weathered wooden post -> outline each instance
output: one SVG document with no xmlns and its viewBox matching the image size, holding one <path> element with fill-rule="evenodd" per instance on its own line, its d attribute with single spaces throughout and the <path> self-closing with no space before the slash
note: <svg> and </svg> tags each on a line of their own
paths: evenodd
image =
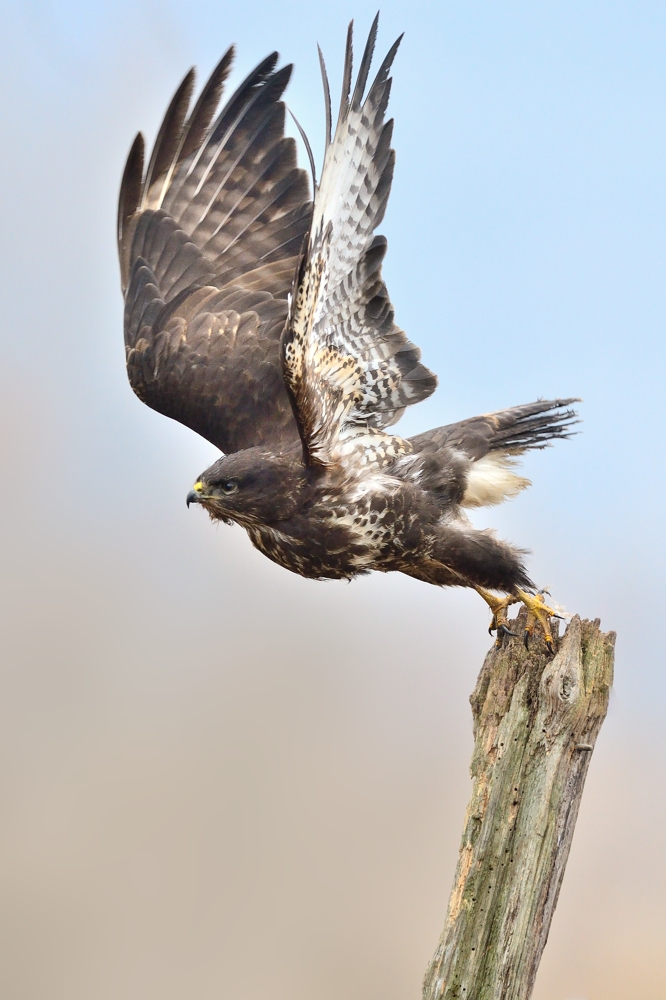
<svg viewBox="0 0 666 1000">
<path fill-rule="evenodd" d="M 471 699 L 475 744 L 471 766 L 473 785 L 445 927 L 424 981 L 424 1000 L 529 1000 L 562 882 L 590 758 L 607 710 L 613 675 L 615 634 L 601 634 L 598 620 L 592 622 L 573 617 L 553 657 L 548 655 L 544 644 L 535 637 L 528 652 L 519 638 L 505 638 L 503 648 L 489 651 Z M 517 631 L 522 633 L 525 612 L 520 612 Z"/>
</svg>

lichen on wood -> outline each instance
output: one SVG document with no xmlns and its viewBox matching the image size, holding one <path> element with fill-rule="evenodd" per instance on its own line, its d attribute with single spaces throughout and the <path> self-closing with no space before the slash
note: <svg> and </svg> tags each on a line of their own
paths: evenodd
<svg viewBox="0 0 666 1000">
<path fill-rule="evenodd" d="M 615 634 L 601 634 L 598 623 L 572 618 L 554 656 L 549 656 L 544 643 L 534 638 L 528 652 L 519 638 L 504 640 L 504 647 L 488 652 L 471 700 L 475 743 L 471 766 L 473 785 L 445 927 L 424 981 L 424 1000 L 529 1000 L 551 922 L 565 869 L 586 776 L 596 739 L 606 714 L 613 671 Z M 522 633 L 525 612 L 520 612 L 517 631 Z"/>
</svg>

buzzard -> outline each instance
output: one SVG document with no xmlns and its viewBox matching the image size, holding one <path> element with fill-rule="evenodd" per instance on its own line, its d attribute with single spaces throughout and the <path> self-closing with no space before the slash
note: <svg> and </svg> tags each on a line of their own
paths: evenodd
<svg viewBox="0 0 666 1000">
<path fill-rule="evenodd" d="M 530 484 L 515 471 L 515 456 L 570 434 L 573 399 L 540 400 L 402 438 L 391 429 L 407 407 L 431 395 L 438 379 L 420 362 L 420 351 L 397 325 L 381 269 L 388 243 L 376 230 L 383 218 L 393 177 L 392 120 L 384 120 L 391 86 L 390 69 L 401 39 L 395 41 L 368 87 L 378 19 L 374 19 L 356 78 L 352 81 L 352 24 L 348 30 L 340 107 L 333 132 L 329 85 L 320 50 L 326 113 L 326 148 L 320 180 L 316 182 L 312 153 L 313 198 L 306 172 L 298 167 L 294 138 L 286 137 L 284 93 L 293 67 L 276 68 L 279 54 L 272 53 L 252 71 L 218 112 L 218 107 L 235 50 L 228 49 L 190 111 L 195 71 L 188 72 L 172 99 L 145 168 L 143 136 L 137 135 L 128 157 L 119 197 L 118 243 L 125 312 L 126 364 L 131 387 L 143 403 L 197 431 L 224 453 L 196 481 L 186 500 L 205 507 L 212 519 L 242 525 L 257 548 L 280 565 L 307 578 L 349 579 L 372 570 L 398 571 L 435 585 L 474 587 L 490 605 L 499 643 L 507 628 L 507 607 L 520 600 L 529 607 L 525 641 L 538 621 L 551 651 L 550 609 L 529 578 L 519 550 L 470 524 L 465 509 L 501 503 Z"/>
</svg>

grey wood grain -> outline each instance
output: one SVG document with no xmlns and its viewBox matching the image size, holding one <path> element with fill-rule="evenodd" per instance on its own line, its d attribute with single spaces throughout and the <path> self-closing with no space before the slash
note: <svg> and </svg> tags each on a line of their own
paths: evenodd
<svg viewBox="0 0 666 1000">
<path fill-rule="evenodd" d="M 424 1000 L 529 1000 L 562 883 L 590 759 L 606 713 L 613 674 L 615 633 L 601 634 L 598 620 L 592 622 L 573 617 L 552 658 L 540 642 L 527 652 L 519 638 L 507 640 L 503 649 L 489 651 L 471 699 L 475 744 L 471 767 L 473 785 L 445 927 L 424 981 Z"/>
</svg>

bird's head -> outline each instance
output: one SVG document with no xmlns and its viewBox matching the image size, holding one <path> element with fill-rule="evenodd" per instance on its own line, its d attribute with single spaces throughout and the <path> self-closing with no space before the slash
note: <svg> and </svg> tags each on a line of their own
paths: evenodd
<svg viewBox="0 0 666 1000">
<path fill-rule="evenodd" d="M 269 525 L 288 519 L 299 510 L 303 502 L 306 485 L 306 475 L 304 466 L 285 457 L 275 455 L 257 448 L 253 448 L 222 457 L 202 473 L 187 496 L 187 505 L 198 503 L 206 509 L 213 520 L 221 520 L 227 523 L 236 522 L 247 527 L 260 524 Z"/>
</svg>

